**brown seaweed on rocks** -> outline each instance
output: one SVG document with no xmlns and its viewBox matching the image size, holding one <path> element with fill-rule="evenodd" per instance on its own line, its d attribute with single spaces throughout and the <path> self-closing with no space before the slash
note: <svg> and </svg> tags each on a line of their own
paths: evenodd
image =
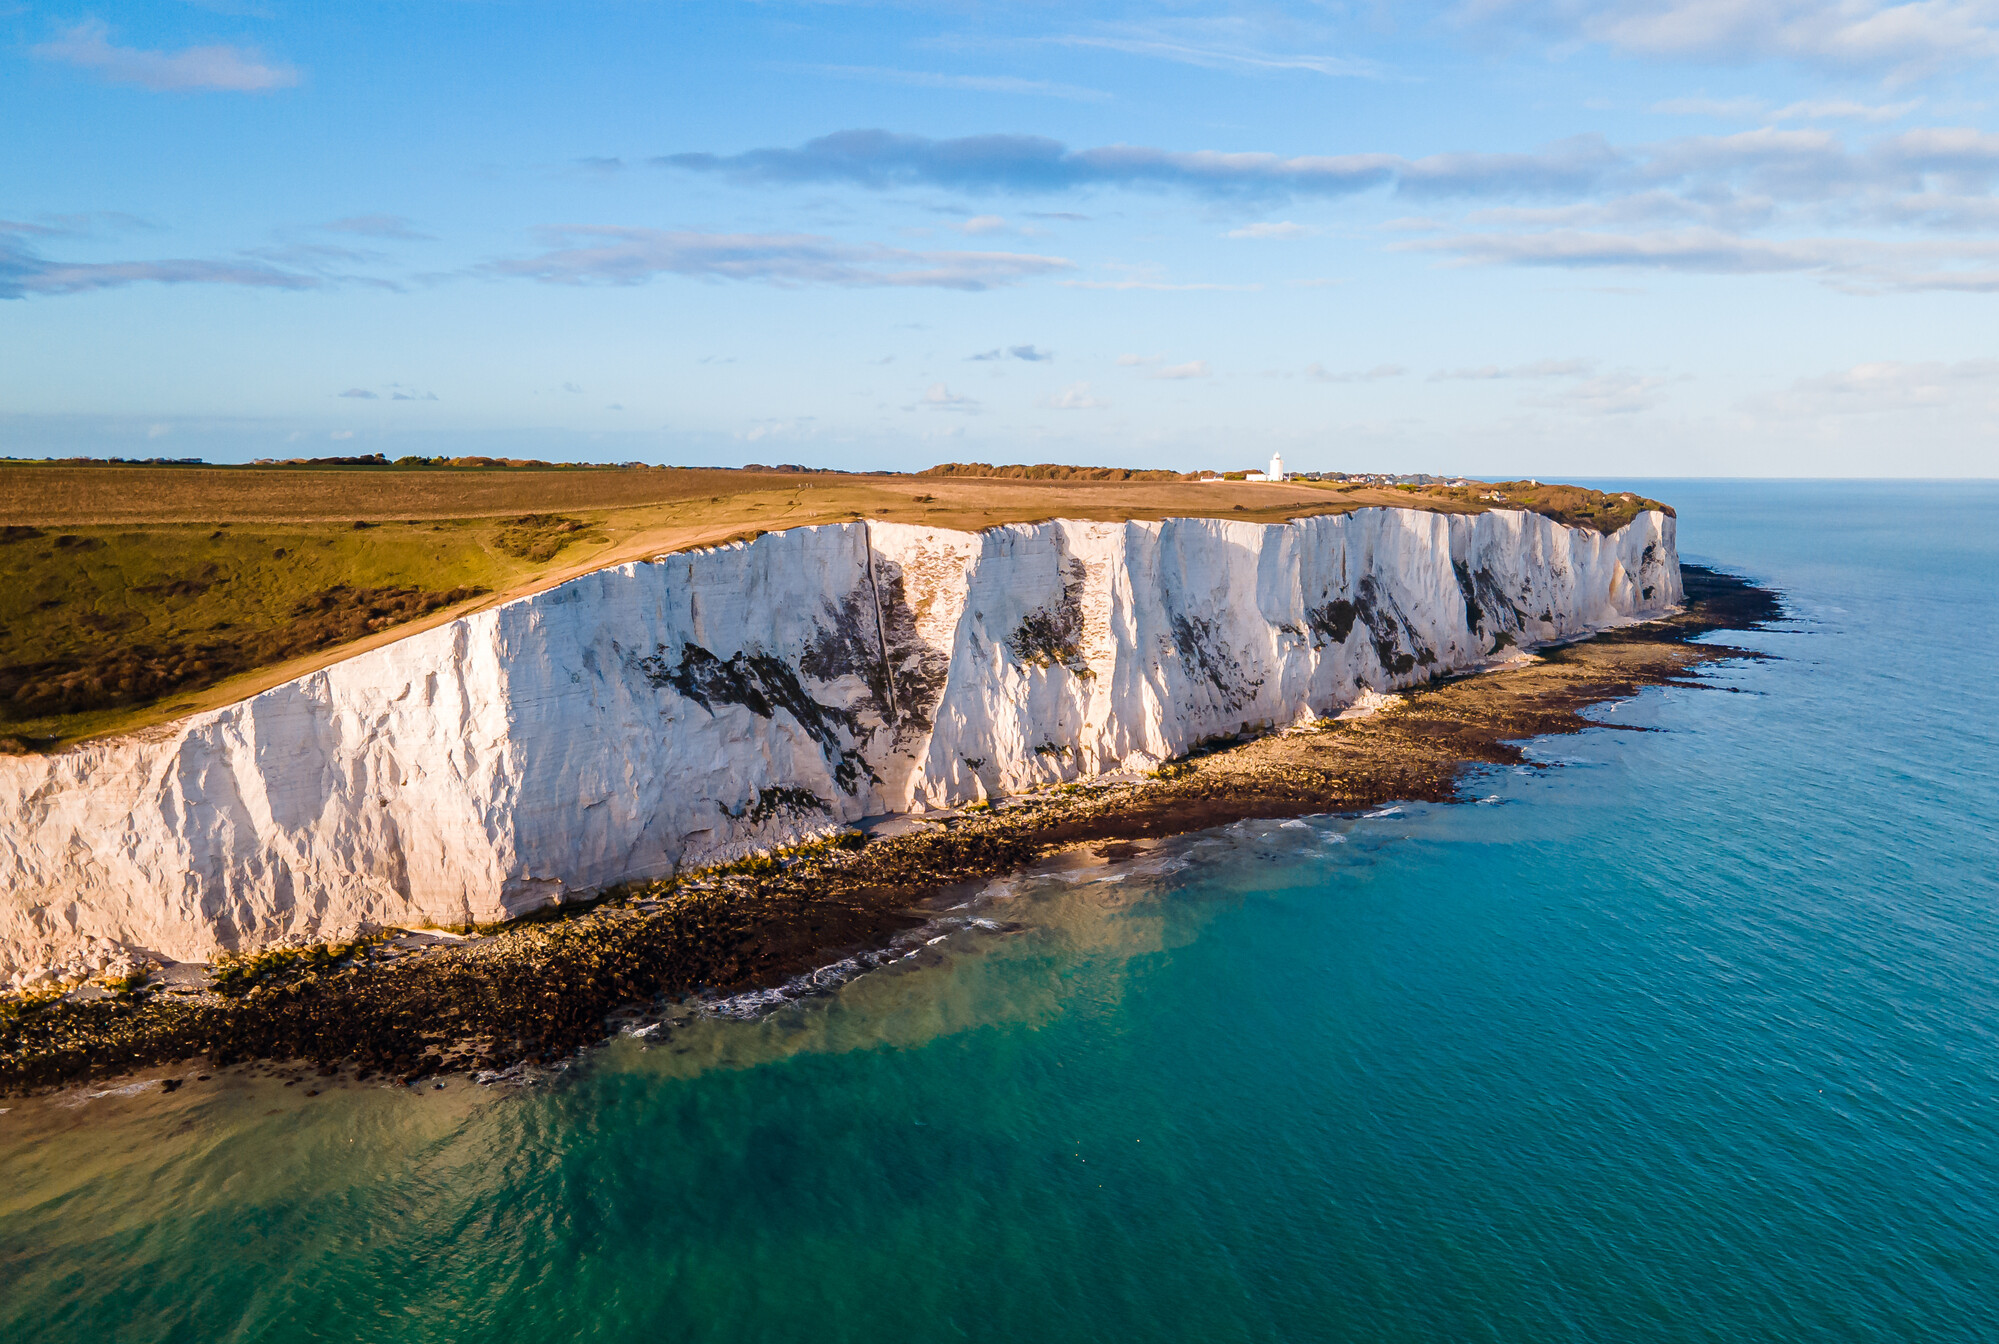
<svg viewBox="0 0 1999 1344">
<path fill-rule="evenodd" d="M 1675 615 L 1540 653 L 1498 671 L 1434 682 L 1365 719 L 1331 720 L 1208 748 L 1143 777 L 1074 785 L 933 819 L 913 833 L 869 841 L 859 833 L 710 870 L 613 890 L 587 909 L 552 912 L 460 939 L 380 936 L 347 946 L 272 950 L 220 964 L 206 988 L 156 975 L 127 977 L 96 996 L 32 994 L 0 1000 L 0 1091 L 21 1093 L 203 1056 L 215 1067 L 259 1059 L 301 1061 L 325 1077 L 420 1079 L 430 1075 L 553 1062 L 609 1036 L 619 1013 L 696 993 L 764 989 L 836 958 L 880 948 L 926 919 L 923 902 L 948 887 L 1021 868 L 1064 848 L 1170 835 L 1251 818 L 1366 810 L 1394 800 L 1453 800 L 1468 766 L 1520 762 L 1522 740 L 1595 726 L 1581 711 L 1652 685 L 1706 685 L 1691 673 L 1720 659 L 1760 656 L 1694 639 L 1720 630 L 1757 628 L 1783 615 L 1776 595 L 1729 574 L 1683 566 L 1687 605 Z"/>
</svg>

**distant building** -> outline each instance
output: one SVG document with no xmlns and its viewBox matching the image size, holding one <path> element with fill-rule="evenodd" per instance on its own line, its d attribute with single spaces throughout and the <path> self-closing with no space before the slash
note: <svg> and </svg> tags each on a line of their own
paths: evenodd
<svg viewBox="0 0 1999 1344">
<path fill-rule="evenodd" d="M 1287 479 L 1281 453 L 1275 453 L 1272 458 L 1267 472 L 1259 472 L 1253 471 L 1246 473 L 1243 479 L 1249 482 L 1283 482 Z"/>
</svg>

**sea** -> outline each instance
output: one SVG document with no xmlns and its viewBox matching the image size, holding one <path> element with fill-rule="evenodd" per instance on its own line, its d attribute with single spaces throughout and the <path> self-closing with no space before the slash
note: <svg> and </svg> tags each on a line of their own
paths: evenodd
<svg viewBox="0 0 1999 1344">
<path fill-rule="evenodd" d="M 1602 727 L 1528 744 L 1527 763 L 1472 774 L 1459 802 L 1237 825 L 1160 844 L 1129 863 L 1081 857 L 977 889 L 892 964 L 792 999 L 691 1004 L 646 1037 L 623 1037 L 529 1082 L 326 1086 L 229 1071 L 175 1090 L 115 1081 L 0 1107 L 0 1340 L 41 1341 L 1180 1341 L 1963 1341 L 1999 1339 L 1999 483 L 1623 482 L 1678 506 L 1682 555 L 1779 589 L 1787 619 L 1758 633 L 1715 636 L 1766 656 L 1715 665 L 1700 688 L 1652 689 L 1594 712 Z"/>
</svg>

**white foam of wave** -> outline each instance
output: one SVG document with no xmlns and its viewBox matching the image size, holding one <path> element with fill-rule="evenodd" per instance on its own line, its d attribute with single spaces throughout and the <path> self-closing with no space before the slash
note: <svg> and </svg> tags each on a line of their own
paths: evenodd
<svg viewBox="0 0 1999 1344">
<path fill-rule="evenodd" d="M 899 937 L 883 950 L 858 953 L 796 976 L 777 986 L 748 991 L 699 1004 L 699 1011 L 706 1016 L 741 1021 L 755 1020 L 795 1003 L 832 994 L 843 985 L 868 972 L 917 955 L 922 949 L 947 940 L 952 929 L 924 937 L 925 930 Z M 970 921 L 942 921 L 961 928 Z M 936 929 L 936 922 L 925 929 Z"/>
<path fill-rule="evenodd" d="M 135 1095 L 159 1085 L 162 1080 L 156 1079 L 148 1079 L 113 1088 L 92 1091 L 88 1090 L 73 1094 L 62 1101 L 64 1105 L 72 1107 L 80 1106 L 88 1102 L 108 1097 L 122 1097 Z"/>
</svg>

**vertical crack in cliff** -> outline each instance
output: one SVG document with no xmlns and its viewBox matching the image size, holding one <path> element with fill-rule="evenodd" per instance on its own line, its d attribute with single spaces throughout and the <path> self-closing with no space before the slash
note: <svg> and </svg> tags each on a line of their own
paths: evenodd
<svg viewBox="0 0 1999 1344">
<path fill-rule="evenodd" d="M 1469 565 L 1463 561 L 1453 561 L 1453 569 L 1461 594 L 1465 609 L 1467 628 L 1476 637 L 1483 622 L 1483 614 L 1477 597 L 1475 584 Z"/>
<path fill-rule="evenodd" d="M 889 654 L 889 644 L 879 588 L 877 582 L 871 523 L 864 521 L 862 525 L 862 541 L 866 566 L 867 586 L 872 599 L 885 699 L 885 710 L 888 723 L 893 727 L 899 719 L 894 673 Z"/>
<path fill-rule="evenodd" d="M 950 654 L 933 646 L 922 637 L 908 592 L 909 576 L 902 564 L 877 555 L 875 587 L 878 597 L 883 647 L 885 651 L 884 676 L 894 687 L 896 700 L 895 741 L 918 739 L 932 730 L 934 713 L 950 673 Z"/>
</svg>

